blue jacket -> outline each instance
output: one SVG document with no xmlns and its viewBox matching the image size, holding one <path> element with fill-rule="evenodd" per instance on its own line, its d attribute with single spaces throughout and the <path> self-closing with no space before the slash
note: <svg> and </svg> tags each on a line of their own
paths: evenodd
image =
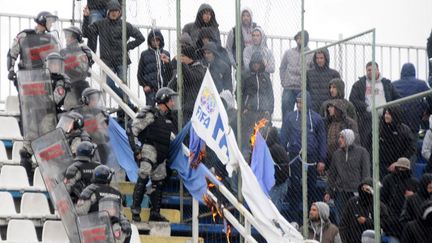
<svg viewBox="0 0 432 243">
<path fill-rule="evenodd" d="M 416 71 L 414 65 L 411 63 L 405 63 L 402 68 L 401 72 L 401 76 L 400 80 L 394 81 L 393 85 L 398 93 L 403 97 L 405 97 L 429 90 L 429 88 L 425 81 L 416 78 Z M 422 116 L 424 111 L 428 109 L 429 105 L 421 99 L 417 99 L 416 101 L 408 103 L 403 105 L 403 114 L 402 121 L 410 127 L 412 131 L 417 132 L 419 128 Z"/>
<path fill-rule="evenodd" d="M 312 104 L 311 101 L 311 97 L 307 91 L 307 102 L 308 106 L 307 119 L 308 157 L 311 158 L 317 159 L 317 161 L 308 161 L 311 163 L 321 161 L 325 161 L 327 150 L 326 132 L 324 123 L 320 115 L 311 109 L 310 108 Z M 287 152 L 298 154 L 301 149 L 301 113 L 298 110 L 287 113 L 283 120 L 281 131 L 280 135 L 282 144 L 286 147 Z M 297 98 L 301 97 L 301 93 L 300 93 Z"/>
</svg>

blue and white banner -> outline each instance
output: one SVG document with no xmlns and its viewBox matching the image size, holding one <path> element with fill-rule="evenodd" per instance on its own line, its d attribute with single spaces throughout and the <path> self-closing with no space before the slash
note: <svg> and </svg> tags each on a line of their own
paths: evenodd
<svg viewBox="0 0 432 243">
<path fill-rule="evenodd" d="M 256 228 L 268 242 L 272 243 L 289 242 L 303 242 L 303 237 L 279 212 L 272 202 L 261 189 L 260 185 L 252 170 L 243 157 L 237 144 L 232 129 L 229 127 L 227 114 L 208 69 L 206 74 L 196 100 L 192 117 L 192 125 L 199 137 L 204 140 L 208 147 L 212 149 L 218 157 L 226 166 L 227 172 L 231 175 L 234 168 L 239 167 L 242 180 L 242 193 L 252 213 Z"/>
</svg>

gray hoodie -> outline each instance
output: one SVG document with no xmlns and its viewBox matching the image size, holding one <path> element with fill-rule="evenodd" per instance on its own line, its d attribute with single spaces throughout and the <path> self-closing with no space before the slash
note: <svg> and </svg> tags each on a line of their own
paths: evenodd
<svg viewBox="0 0 432 243">
<path fill-rule="evenodd" d="M 259 45 L 255 45 L 249 46 L 244 49 L 243 58 L 243 62 L 245 69 L 249 69 L 249 64 L 253 53 L 256 52 L 260 52 L 263 57 L 265 65 L 265 71 L 269 73 L 274 73 L 275 69 L 275 60 L 272 52 L 267 46 L 267 39 L 265 34 L 261 27 L 255 27 L 252 31 L 252 32 L 256 31 L 260 32 L 262 37 L 261 41 Z"/>
<path fill-rule="evenodd" d="M 280 76 L 281 84 L 284 89 L 290 89 L 301 90 L 301 59 L 300 46 L 295 47 L 290 49 L 285 52 L 282 58 L 280 68 L 279 67 L 280 72 Z M 306 56 L 306 66 L 307 70 L 313 69 L 313 53 Z M 305 40 L 309 39 L 309 35 L 307 31 L 305 31 Z M 306 40 L 305 47 L 305 51 L 311 50 L 307 46 L 307 42 Z M 298 32 L 294 38 L 294 40 L 299 34 Z"/>
<path fill-rule="evenodd" d="M 322 243 L 341 243 L 341 239 L 340 237 L 338 228 L 330 222 L 329 218 L 330 214 L 330 208 L 326 203 L 322 202 L 315 202 L 311 204 L 316 206 L 318 210 L 320 221 L 316 222 L 309 221 L 308 228 L 309 226 L 309 235 L 306 239 L 312 239 Z M 300 231 L 301 232 L 303 227 L 302 227 Z"/>
</svg>

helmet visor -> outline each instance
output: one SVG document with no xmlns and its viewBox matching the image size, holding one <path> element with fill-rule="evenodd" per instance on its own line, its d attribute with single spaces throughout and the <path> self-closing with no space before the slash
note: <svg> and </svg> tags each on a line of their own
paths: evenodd
<svg viewBox="0 0 432 243">
<path fill-rule="evenodd" d="M 94 108 L 99 108 L 103 109 L 104 108 L 104 104 L 103 99 L 101 92 L 95 92 L 97 93 L 90 94 L 88 97 L 88 106 Z"/>
<path fill-rule="evenodd" d="M 69 44 L 78 42 L 76 34 L 71 31 L 67 30 L 64 30 L 63 32 L 64 38 L 66 45 Z"/>
<path fill-rule="evenodd" d="M 179 102 L 180 100 L 178 95 L 175 95 L 171 96 L 169 101 L 166 104 L 170 110 L 175 111 L 181 110 L 180 109 L 180 102 Z"/>
<path fill-rule="evenodd" d="M 59 29 L 57 25 L 57 23 L 58 17 L 56 16 L 47 16 L 46 19 L 46 27 L 47 31 L 59 30 L 57 29 Z"/>
<path fill-rule="evenodd" d="M 53 58 L 49 58 L 48 60 L 47 58 L 46 64 L 48 69 L 51 73 L 55 73 L 62 74 L 64 73 L 64 61 L 61 59 Z"/>
</svg>

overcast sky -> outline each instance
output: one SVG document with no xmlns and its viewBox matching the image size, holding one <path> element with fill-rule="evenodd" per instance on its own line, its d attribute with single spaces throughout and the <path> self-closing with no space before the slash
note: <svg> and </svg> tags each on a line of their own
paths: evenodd
<svg viewBox="0 0 432 243">
<path fill-rule="evenodd" d="M 432 27 L 432 0 L 426 0 L 306 0 L 305 25 L 312 38 L 335 39 L 341 34 L 345 37 L 372 28 L 377 28 L 377 43 L 424 46 Z M 241 6 L 250 6 L 254 12 L 255 21 L 264 27 L 269 34 L 292 36 L 300 26 L 298 11 L 300 0 L 273 0 L 269 1 L 257 0 L 243 0 Z M 157 19 L 158 24 L 170 25 L 175 23 L 175 0 L 128 0 L 128 12 L 131 22 L 138 22 L 142 24 L 151 24 L 150 18 Z M 1 6 L 1 12 L 6 13 L 34 14 L 42 10 L 57 11 L 60 17 L 72 18 L 72 0 L 0 0 Z M 215 8 L 217 18 L 221 26 L 221 30 L 227 30 L 234 24 L 234 0 L 211 0 L 207 1 L 197 0 L 182 0 L 183 9 L 182 16 L 183 23 L 191 21 L 195 18 L 196 10 L 202 2 L 208 2 Z M 85 0 L 76 3 L 85 5 Z M 295 9 L 296 15 L 289 11 Z"/>
</svg>

